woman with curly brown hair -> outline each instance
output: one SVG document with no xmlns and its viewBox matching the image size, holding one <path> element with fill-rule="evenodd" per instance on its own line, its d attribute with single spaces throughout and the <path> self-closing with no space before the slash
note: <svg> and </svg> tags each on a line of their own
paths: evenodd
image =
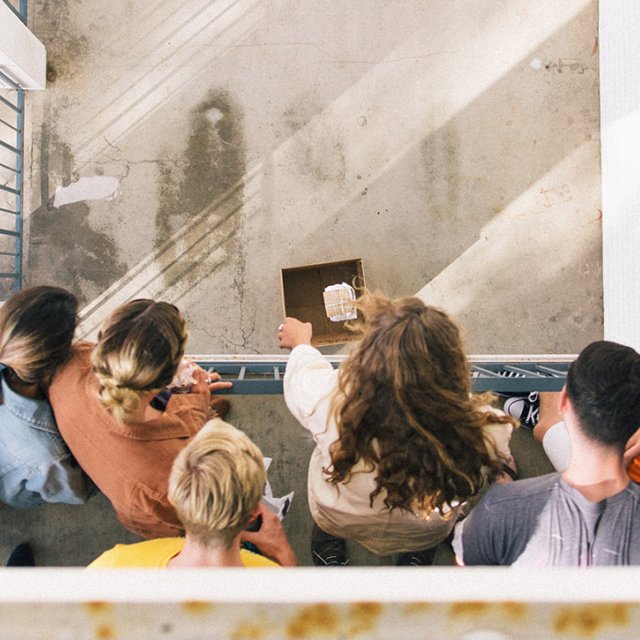
<svg viewBox="0 0 640 640">
<path fill-rule="evenodd" d="M 285 402 L 294 416 L 313 436 L 316 446 L 311 459 L 308 480 L 309 505 L 316 525 L 311 545 L 315 565 L 346 564 L 344 538 L 353 539 L 372 552 L 379 555 L 406 554 L 398 563 L 429 564 L 429 552 L 448 536 L 468 500 L 479 492 L 486 480 L 500 477 L 510 456 L 509 443 L 514 420 L 488 408 L 489 397 L 471 395 L 470 374 L 458 327 L 445 313 L 411 297 L 391 300 L 379 294 L 365 294 L 357 303 L 364 319 L 354 327 L 362 337 L 338 371 L 311 344 L 311 325 L 288 317 L 279 330 L 280 347 L 292 349 L 284 380 Z"/>
</svg>

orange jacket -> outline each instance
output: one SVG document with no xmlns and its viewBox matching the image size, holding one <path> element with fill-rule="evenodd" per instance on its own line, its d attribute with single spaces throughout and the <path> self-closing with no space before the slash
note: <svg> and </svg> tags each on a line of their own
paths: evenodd
<svg viewBox="0 0 640 640">
<path fill-rule="evenodd" d="M 73 358 L 57 372 L 50 387 L 50 400 L 60 432 L 79 464 L 111 502 L 121 523 L 132 532 L 147 538 L 182 535 L 183 531 L 174 511 L 167 498 L 169 474 L 175 457 L 204 424 L 208 416 L 208 400 L 204 394 L 172 395 L 164 415 L 156 419 L 139 423 L 119 423 L 98 399 L 99 383 L 92 370 L 90 359 L 93 344 L 83 342 L 75 345 Z"/>
<path fill-rule="evenodd" d="M 640 457 L 633 458 L 633 460 L 627 470 L 628 475 L 633 482 L 640 484 Z"/>
</svg>

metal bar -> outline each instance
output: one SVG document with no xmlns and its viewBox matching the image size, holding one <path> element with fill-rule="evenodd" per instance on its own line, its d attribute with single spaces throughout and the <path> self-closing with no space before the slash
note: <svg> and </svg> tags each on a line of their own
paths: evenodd
<svg viewBox="0 0 640 640">
<path fill-rule="evenodd" d="M 1 167 L 10 171 L 14 173 L 17 173 L 17 169 L 15 167 L 11 167 L 1 162 L 0 163 L 0 167 Z"/>
<path fill-rule="evenodd" d="M 17 132 L 18 130 L 17 128 L 8 122 L 1 118 L 0 119 L 0 123 L 8 127 Z"/>
<path fill-rule="evenodd" d="M 17 120 L 17 126 L 18 130 L 16 143 L 20 152 L 18 157 L 16 177 L 16 188 L 19 193 L 16 199 L 16 230 L 17 234 L 15 244 L 15 251 L 14 268 L 15 274 L 13 290 L 17 291 L 21 288 L 23 261 L 22 263 L 23 241 L 23 193 L 24 159 L 24 127 L 25 93 L 21 88 L 18 92 L 18 105 L 20 109 Z M 26 24 L 26 0 L 25 0 L 23 13 Z M 21 0 L 21 11 L 23 8 L 23 0 Z"/>
<path fill-rule="evenodd" d="M 10 90 L 16 90 L 16 91 L 20 89 L 20 86 L 10 77 L 6 74 L 4 72 L 0 71 L 0 78 L 10 86 Z"/>
<path fill-rule="evenodd" d="M 505 365 L 504 369 L 507 371 L 512 371 L 521 374 L 525 376 L 542 377 L 548 377 L 540 374 L 533 370 L 521 367 L 522 366 Z"/>
<path fill-rule="evenodd" d="M 0 97 L 0 101 L 15 112 L 18 112 L 19 110 L 17 106 L 5 98 L 1 96 Z M 10 81 L 11 80 L 0 71 L 0 77 L 4 80 Z"/>
<path fill-rule="evenodd" d="M 21 195 L 20 194 L 19 190 L 3 185 L 0 184 L 0 190 L 8 192 L 13 194 L 17 196 Z"/>
<path fill-rule="evenodd" d="M 14 237 L 18 237 L 19 236 L 19 232 L 5 229 L 0 229 L 0 234 Z"/>
<path fill-rule="evenodd" d="M 566 377 L 567 370 L 560 370 L 546 366 L 540 365 L 538 367 L 539 370 L 552 376 L 562 377 Z"/>
<path fill-rule="evenodd" d="M 1 207 L 0 208 L 0 212 L 3 212 L 15 215 L 19 212 L 12 210 Z"/>
<path fill-rule="evenodd" d="M 26 24 L 27 18 L 27 0 L 20 0 L 19 8 L 16 8 L 12 3 L 7 0 L 4 0 L 5 5 L 24 23 Z"/>
<path fill-rule="evenodd" d="M 516 364 L 513 356 L 492 357 L 490 362 L 475 362 L 471 364 L 472 374 L 471 384 L 474 392 L 484 392 L 526 394 L 532 391 L 560 391 L 566 379 L 566 370 L 575 356 L 566 356 L 564 361 L 560 361 L 557 356 L 552 356 L 549 361 L 553 363 L 556 368 L 546 366 L 539 362 L 528 360 L 524 367 L 522 357 Z M 191 357 L 205 369 L 218 371 L 224 381 L 232 381 L 233 387 L 222 392 L 226 395 L 278 395 L 283 393 L 283 375 L 288 356 L 215 356 L 199 355 Z M 336 369 L 346 356 L 327 356 L 326 360 Z M 519 377 L 505 377 L 496 372 L 503 370 L 517 372 Z"/>
<path fill-rule="evenodd" d="M 21 152 L 20 152 L 19 148 L 13 146 L 1 140 L 0 141 L 0 146 L 1 146 L 19 156 Z"/>
<path fill-rule="evenodd" d="M 491 378 L 497 378 L 501 377 L 498 373 L 480 366 L 476 365 L 472 367 L 472 372 L 478 372 L 483 374 Z"/>
<path fill-rule="evenodd" d="M 12 252 L 0 251 L 0 256 L 5 255 L 3 256 L 8 256 L 15 257 L 16 253 L 14 252 Z"/>
</svg>

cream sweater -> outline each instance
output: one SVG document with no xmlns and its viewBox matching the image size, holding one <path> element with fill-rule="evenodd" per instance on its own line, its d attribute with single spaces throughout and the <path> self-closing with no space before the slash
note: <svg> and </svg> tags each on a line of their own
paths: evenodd
<svg viewBox="0 0 640 640">
<path fill-rule="evenodd" d="M 375 488 L 375 471 L 366 471 L 362 462 L 355 465 L 349 482 L 336 486 L 329 483 L 323 470 L 331 464 L 329 448 L 338 438 L 337 426 L 333 420 L 328 421 L 330 398 L 337 386 L 337 372 L 318 350 L 308 345 L 300 345 L 292 350 L 286 369 L 284 380 L 284 397 L 288 408 L 301 425 L 311 433 L 316 444 L 310 463 L 308 477 L 308 501 L 313 520 L 327 533 L 356 541 L 373 553 L 383 555 L 430 548 L 444 540 L 452 529 L 464 505 L 460 505 L 443 516 L 436 512 L 416 514 L 398 509 L 391 511 L 384 506 L 384 495 L 378 495 L 370 507 L 369 495 Z M 512 428 L 509 424 L 497 424 L 486 427 L 498 451 L 509 457 L 509 444 Z"/>
</svg>

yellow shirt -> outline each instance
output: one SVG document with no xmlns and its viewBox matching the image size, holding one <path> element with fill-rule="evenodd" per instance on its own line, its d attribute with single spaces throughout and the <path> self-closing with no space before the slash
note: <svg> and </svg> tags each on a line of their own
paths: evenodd
<svg viewBox="0 0 640 640">
<path fill-rule="evenodd" d="M 92 568 L 166 568 L 170 559 L 177 555 L 182 549 L 184 545 L 184 538 L 161 538 L 143 541 L 143 542 L 125 545 L 119 544 L 102 554 L 88 566 Z M 240 549 L 241 562 L 246 567 L 280 567 L 274 561 L 245 549 Z"/>
</svg>

